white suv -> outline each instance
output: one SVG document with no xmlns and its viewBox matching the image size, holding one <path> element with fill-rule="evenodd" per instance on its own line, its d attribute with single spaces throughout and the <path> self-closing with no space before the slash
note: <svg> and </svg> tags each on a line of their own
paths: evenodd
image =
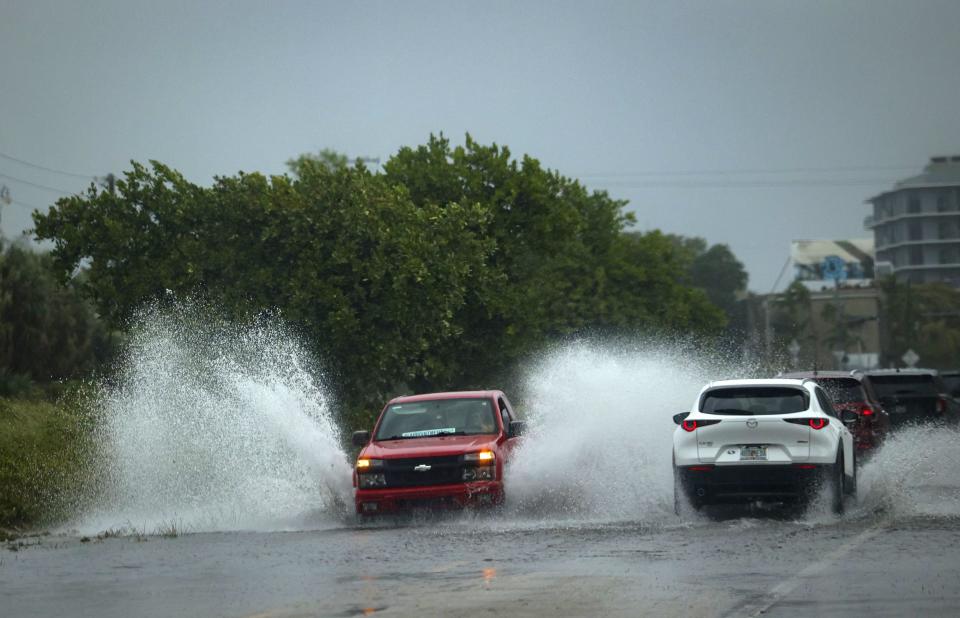
<svg viewBox="0 0 960 618">
<path fill-rule="evenodd" d="M 853 412 L 845 419 L 835 411 L 826 392 L 812 380 L 780 379 L 747 379 L 711 382 L 702 389 L 690 412 L 684 412 L 672 417 L 678 426 L 674 434 L 673 455 L 675 486 L 675 507 L 679 516 L 687 504 L 697 509 L 706 504 L 726 502 L 807 500 L 822 485 L 827 486 L 832 510 L 838 514 L 844 508 L 844 496 L 856 494 L 856 466 L 852 435 L 844 424 L 857 421 Z"/>
</svg>

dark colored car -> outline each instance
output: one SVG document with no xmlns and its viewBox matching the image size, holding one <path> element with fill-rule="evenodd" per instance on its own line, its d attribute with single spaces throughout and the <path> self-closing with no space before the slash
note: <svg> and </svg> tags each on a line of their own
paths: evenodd
<svg viewBox="0 0 960 618">
<path fill-rule="evenodd" d="M 353 444 L 361 447 L 353 477 L 356 513 L 365 516 L 422 509 L 435 510 L 499 505 L 504 501 L 503 478 L 506 463 L 525 424 L 514 419 L 513 410 L 502 391 L 470 391 L 427 394 L 395 398 L 386 404 L 372 432 L 360 431 L 353 433 Z"/>
<path fill-rule="evenodd" d="M 813 380 L 827 392 L 838 412 L 846 410 L 854 412 L 858 415 L 858 420 L 849 427 L 854 437 L 856 449 L 861 456 L 867 455 L 881 445 L 888 434 L 890 427 L 890 417 L 869 379 L 857 372 L 824 371 L 782 373 L 780 377 Z"/>
<path fill-rule="evenodd" d="M 891 428 L 895 429 L 905 425 L 934 422 L 956 423 L 960 417 L 960 405 L 948 392 L 948 388 L 935 370 L 927 369 L 885 369 L 877 370 L 858 371 L 854 373 L 870 384 L 884 408 L 890 415 Z"/>
<path fill-rule="evenodd" d="M 955 399 L 960 398 L 960 370 L 948 370 L 939 372 L 940 377 L 942 380 L 948 394 Z"/>
</svg>

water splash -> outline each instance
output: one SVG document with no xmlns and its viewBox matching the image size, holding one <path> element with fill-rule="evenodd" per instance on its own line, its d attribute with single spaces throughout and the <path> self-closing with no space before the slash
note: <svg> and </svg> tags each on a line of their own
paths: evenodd
<svg viewBox="0 0 960 618">
<path fill-rule="evenodd" d="M 350 469 L 332 416 L 328 398 L 309 365 L 309 355 L 277 322 L 264 318 L 242 327 L 207 319 L 197 307 L 179 307 L 172 310 L 147 309 L 135 323 L 118 377 L 100 387 L 98 440 L 104 488 L 95 505 L 73 527 L 90 531 L 127 527 L 149 532 L 175 523 L 179 529 L 189 531 L 296 528 L 334 522 L 350 494 Z"/>
<path fill-rule="evenodd" d="M 746 372 L 675 346 L 648 344 L 613 346 L 582 342 L 560 348 L 545 356 L 528 374 L 523 407 L 531 428 L 508 471 L 508 501 L 517 513 L 592 520 L 666 521 L 673 517 L 672 435 L 675 428 L 671 415 L 688 410 L 705 382 Z"/>
<path fill-rule="evenodd" d="M 671 415 L 689 409 L 701 387 L 711 380 L 735 377 L 761 377 L 756 369 L 738 363 L 717 361 L 671 344 L 609 345 L 578 343 L 554 350 L 529 370 L 522 404 L 531 428 L 507 470 L 507 492 L 511 517 L 586 523 L 628 521 L 658 524 L 678 522 L 673 513 L 672 436 L 675 429 Z M 878 452 L 858 469 L 859 497 L 849 505 L 846 517 L 875 516 L 960 516 L 960 482 L 952 472 L 960 468 L 960 429 L 939 427 L 911 427 L 895 433 Z M 725 518 L 798 516 L 797 524 L 812 525 L 836 521 L 822 495 L 804 510 L 781 509 L 768 505 L 761 509 L 731 510 Z M 706 516 L 693 521 L 708 522 Z"/>
<path fill-rule="evenodd" d="M 859 497 L 857 512 L 881 514 L 894 517 L 927 516 L 939 516 L 960 517 L 960 481 L 955 472 L 960 466 L 960 431 L 956 428 L 937 426 L 917 426 L 904 428 L 891 435 L 878 452 L 861 466 L 858 479 Z"/>
</svg>

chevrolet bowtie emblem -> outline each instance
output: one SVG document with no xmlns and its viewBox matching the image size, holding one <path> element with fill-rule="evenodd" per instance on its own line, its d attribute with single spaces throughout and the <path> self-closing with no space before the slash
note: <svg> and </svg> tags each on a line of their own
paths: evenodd
<svg viewBox="0 0 960 618">
<path fill-rule="evenodd" d="M 432 466 L 424 464 L 421 464 L 414 467 L 414 471 L 421 472 L 425 472 L 431 470 Z"/>
</svg>

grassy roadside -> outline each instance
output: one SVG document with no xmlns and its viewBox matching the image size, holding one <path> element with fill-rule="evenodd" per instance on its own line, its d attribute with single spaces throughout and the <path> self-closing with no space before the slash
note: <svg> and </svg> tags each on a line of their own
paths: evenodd
<svg viewBox="0 0 960 618">
<path fill-rule="evenodd" d="M 78 506 L 83 494 L 82 489 L 88 479 L 88 466 L 93 422 L 87 407 L 83 405 L 80 390 L 73 388 L 61 393 L 34 393 L 18 398 L 0 397 L 0 538 L 54 523 Z"/>
</svg>

